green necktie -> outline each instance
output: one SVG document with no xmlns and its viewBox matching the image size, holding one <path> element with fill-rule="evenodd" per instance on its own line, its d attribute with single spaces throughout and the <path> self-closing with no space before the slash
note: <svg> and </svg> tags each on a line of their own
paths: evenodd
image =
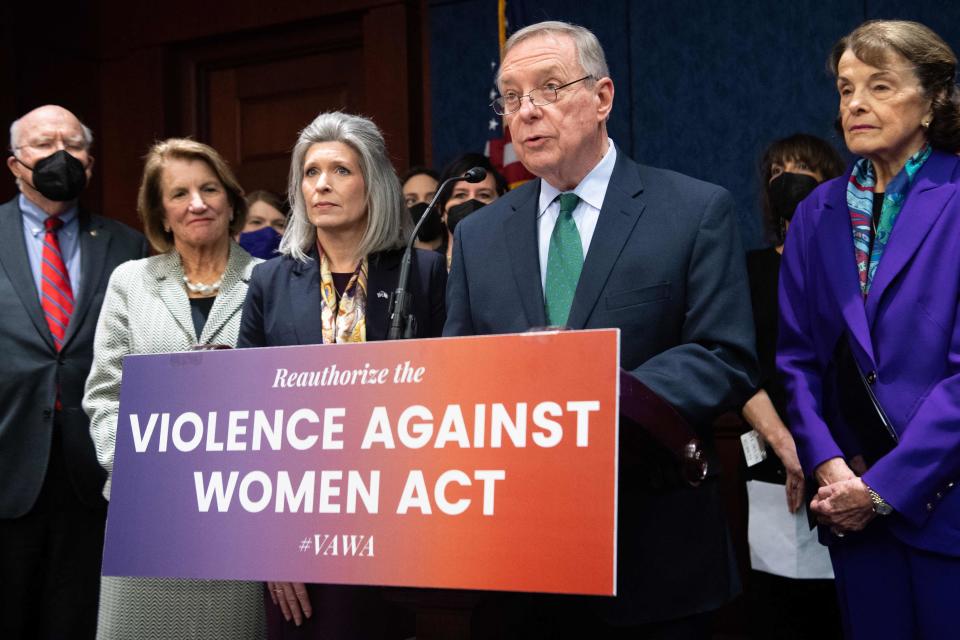
<svg viewBox="0 0 960 640">
<path fill-rule="evenodd" d="M 566 326 L 571 306 L 583 264 L 583 253 L 580 235 L 572 214 L 580 199 L 575 193 L 563 193 L 558 196 L 560 204 L 560 212 L 550 239 L 547 265 L 545 291 L 545 308 L 548 325 L 555 326 Z"/>
</svg>

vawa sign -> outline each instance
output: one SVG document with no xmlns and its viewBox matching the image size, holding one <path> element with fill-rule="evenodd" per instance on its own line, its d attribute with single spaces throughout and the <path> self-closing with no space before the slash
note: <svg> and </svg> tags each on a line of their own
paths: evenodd
<svg viewBox="0 0 960 640">
<path fill-rule="evenodd" d="M 619 333 L 615 330 L 589 331 L 131 356 L 125 359 L 103 575 L 266 580 L 598 594 L 615 594 L 618 367 Z"/>
</svg>

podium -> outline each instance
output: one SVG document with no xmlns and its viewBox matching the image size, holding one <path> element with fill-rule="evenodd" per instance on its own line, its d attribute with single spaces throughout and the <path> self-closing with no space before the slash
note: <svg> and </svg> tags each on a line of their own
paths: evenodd
<svg viewBox="0 0 960 640">
<path fill-rule="evenodd" d="M 425 624 L 450 618 L 447 612 L 468 608 L 475 590 L 610 595 L 616 593 L 616 531 L 619 332 L 600 330 L 127 356 L 125 360 L 103 566 L 103 575 L 305 582 L 439 589 L 423 613 Z M 564 535 L 544 535 L 561 527 Z"/>
<path fill-rule="evenodd" d="M 696 486 L 705 479 L 709 469 L 707 460 L 699 438 L 687 421 L 679 414 L 675 408 L 650 389 L 627 371 L 621 369 L 619 373 L 620 391 L 620 414 L 631 420 L 652 439 L 672 454 L 676 459 L 681 477 L 690 485 Z"/>
</svg>

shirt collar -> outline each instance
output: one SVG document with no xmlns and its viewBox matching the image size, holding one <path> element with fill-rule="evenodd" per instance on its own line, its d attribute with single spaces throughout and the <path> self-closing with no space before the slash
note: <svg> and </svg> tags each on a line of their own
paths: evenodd
<svg viewBox="0 0 960 640">
<path fill-rule="evenodd" d="M 606 191 L 615 166 L 617 153 L 614 142 L 608 137 L 608 149 L 601 161 L 594 167 L 572 191 L 584 202 L 599 211 L 602 207 Z M 544 214 L 549 206 L 562 192 L 546 181 L 541 179 L 541 185 L 539 201 L 538 218 Z"/>
<path fill-rule="evenodd" d="M 44 226 L 44 220 L 49 216 L 41 208 L 27 198 L 21 193 L 19 197 L 19 204 L 23 219 L 24 225 L 35 238 L 45 231 Z M 65 225 L 60 230 L 72 233 L 76 225 L 74 223 L 78 217 L 78 207 L 75 203 L 66 211 L 59 216 Z"/>
</svg>

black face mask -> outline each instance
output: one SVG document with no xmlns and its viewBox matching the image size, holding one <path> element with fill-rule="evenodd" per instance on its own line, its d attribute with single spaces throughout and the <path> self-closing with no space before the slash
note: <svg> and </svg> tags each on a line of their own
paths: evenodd
<svg viewBox="0 0 960 640">
<path fill-rule="evenodd" d="M 77 199 L 86 185 L 87 181 L 84 164 L 64 150 L 59 150 L 51 155 L 41 159 L 31 168 L 17 158 L 18 162 L 33 172 L 32 180 L 33 186 L 39 193 L 50 200 L 62 202 L 72 201 Z"/>
<path fill-rule="evenodd" d="M 768 199 L 772 213 L 775 219 L 790 221 L 799 203 L 811 193 L 819 183 L 816 179 L 808 175 L 784 172 L 772 180 L 767 187 Z"/>
<path fill-rule="evenodd" d="M 449 208 L 447 212 L 447 225 L 451 233 L 453 233 L 457 224 L 477 210 L 488 204 L 475 199 L 471 199 Z"/>
<path fill-rule="evenodd" d="M 441 236 L 443 232 L 442 223 L 439 216 L 435 210 L 428 218 L 418 232 L 418 239 L 422 242 L 428 243 L 434 241 Z M 427 203 L 421 202 L 409 207 L 411 217 L 415 225 L 417 224 L 428 207 Z"/>
</svg>

